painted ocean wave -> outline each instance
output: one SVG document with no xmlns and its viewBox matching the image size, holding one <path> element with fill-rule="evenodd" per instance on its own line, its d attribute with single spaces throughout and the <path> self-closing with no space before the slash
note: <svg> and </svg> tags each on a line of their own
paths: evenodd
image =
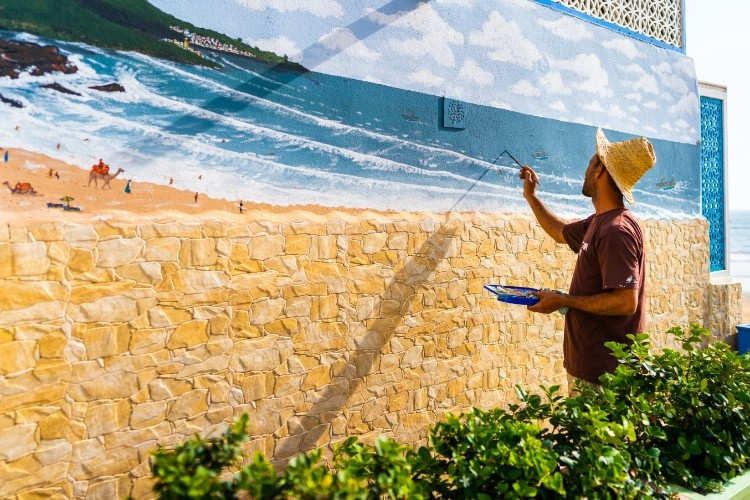
<svg viewBox="0 0 750 500">
<path fill-rule="evenodd" d="M 505 123 L 507 117 L 490 108 L 472 108 L 475 120 L 488 126 L 462 134 L 437 127 L 439 119 L 435 97 L 315 73 L 303 74 L 272 68 L 237 56 L 211 55 L 223 65 L 219 70 L 181 65 L 133 53 L 112 52 L 78 43 L 54 42 L 79 68 L 78 74 L 0 79 L 3 94 L 24 103 L 24 109 L 6 109 L 0 128 L 5 145 L 37 151 L 85 168 L 102 157 L 114 167 L 123 167 L 132 180 L 166 183 L 171 176 L 178 187 L 222 198 L 261 202 L 282 206 L 305 203 L 342 207 L 427 211 L 468 210 L 491 211 L 528 211 L 517 175 L 518 167 L 501 151 L 513 146 L 516 155 L 535 167 L 542 181 L 539 194 L 562 215 L 583 215 L 590 212 L 590 202 L 580 195 L 581 178 L 591 149 L 591 128 L 569 124 L 563 134 L 570 137 L 569 151 L 557 151 L 537 161 L 531 154 L 541 148 L 533 137 L 514 137 L 501 143 L 503 129 L 508 136 L 516 132 Z M 696 188 L 687 182 L 684 192 L 636 190 L 639 216 L 677 218 L 696 211 L 690 195 Z M 88 87 L 117 81 L 125 87 L 125 93 L 101 93 Z M 82 95 L 74 96 L 38 87 L 54 81 Z M 51 43 L 28 34 L 2 34 L 38 43 Z"/>
</svg>

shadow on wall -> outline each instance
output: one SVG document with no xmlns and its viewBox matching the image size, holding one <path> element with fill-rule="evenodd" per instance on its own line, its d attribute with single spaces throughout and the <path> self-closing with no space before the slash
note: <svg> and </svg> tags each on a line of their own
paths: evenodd
<svg viewBox="0 0 750 500">
<path fill-rule="evenodd" d="M 308 416 L 319 417 L 328 412 L 344 415 L 351 408 L 350 399 L 365 388 L 365 377 L 379 370 L 377 366 L 382 356 L 381 350 L 393 339 L 397 331 L 411 329 L 421 325 L 422 333 L 435 339 L 439 326 L 437 318 L 422 318 L 409 325 L 416 303 L 428 305 L 439 300 L 438 283 L 434 278 L 440 262 L 450 256 L 454 255 L 453 251 L 460 249 L 461 240 L 454 235 L 463 223 L 446 221 L 429 236 L 398 269 L 388 287 L 369 302 L 365 299 L 347 314 L 356 316 L 348 325 L 360 325 L 365 333 L 347 332 L 355 345 L 351 356 L 344 366 L 333 371 L 331 382 L 315 393 L 316 401 L 308 412 Z M 300 452 L 306 452 L 330 441 L 329 436 L 324 435 L 330 430 L 330 424 L 320 424 L 302 433 L 300 440 Z M 415 357 L 414 367 L 421 363 L 424 346 L 411 347 L 421 352 Z M 402 367 L 408 351 L 408 347 L 398 356 Z M 347 415 L 351 425 L 355 428 L 359 422 Z"/>
</svg>

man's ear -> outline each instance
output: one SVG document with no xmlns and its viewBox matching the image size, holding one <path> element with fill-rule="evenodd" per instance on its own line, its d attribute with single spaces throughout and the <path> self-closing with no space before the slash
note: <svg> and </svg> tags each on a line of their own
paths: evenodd
<svg viewBox="0 0 750 500">
<path fill-rule="evenodd" d="M 596 168 L 595 173 L 596 177 L 600 177 L 600 176 L 605 174 L 605 172 L 608 176 L 608 172 L 604 164 L 600 161 L 599 162 Z"/>
</svg>

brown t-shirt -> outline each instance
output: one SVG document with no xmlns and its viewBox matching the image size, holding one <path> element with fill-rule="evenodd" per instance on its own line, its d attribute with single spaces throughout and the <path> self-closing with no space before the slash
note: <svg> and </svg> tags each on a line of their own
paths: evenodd
<svg viewBox="0 0 750 500">
<path fill-rule="evenodd" d="M 625 335 L 644 332 L 646 324 L 645 253 L 641 228 L 629 209 L 622 208 L 613 210 L 566 225 L 563 229 L 563 236 L 570 247 L 578 256 L 569 292 L 572 296 L 587 296 L 619 288 L 634 288 L 639 290 L 637 311 L 632 315 L 603 316 L 591 314 L 571 308 L 566 315 L 563 349 L 564 353 L 564 366 L 570 375 L 596 384 L 603 373 L 614 371 L 618 362 L 604 343 L 611 341 L 632 344 Z"/>
</svg>

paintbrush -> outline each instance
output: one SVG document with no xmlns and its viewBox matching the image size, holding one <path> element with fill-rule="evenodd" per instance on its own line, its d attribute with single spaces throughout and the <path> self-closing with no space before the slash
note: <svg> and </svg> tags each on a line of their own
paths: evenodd
<svg viewBox="0 0 750 500">
<path fill-rule="evenodd" d="M 527 169 L 529 168 L 527 167 L 526 167 L 519 162 L 508 150 L 504 150 L 498 157 L 498 159 L 504 155 L 505 154 L 507 154 L 522 170 L 526 168 Z M 535 183 L 539 184 L 539 181 L 535 179 L 530 179 Z"/>
<path fill-rule="evenodd" d="M 508 150 L 504 150 L 499 156 L 498 158 L 502 157 L 505 154 L 507 154 L 519 167 L 523 168 L 523 166 Z"/>
</svg>

